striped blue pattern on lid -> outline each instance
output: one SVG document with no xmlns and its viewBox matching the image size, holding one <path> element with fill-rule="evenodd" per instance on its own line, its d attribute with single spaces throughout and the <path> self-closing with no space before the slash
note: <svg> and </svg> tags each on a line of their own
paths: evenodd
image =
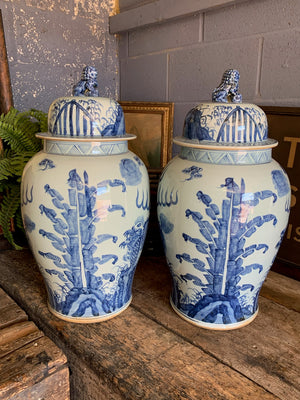
<svg viewBox="0 0 300 400">
<path fill-rule="evenodd" d="M 268 138 L 268 128 L 266 115 L 262 109 L 254 104 L 242 103 L 242 96 L 239 92 L 239 72 L 231 69 L 224 72 L 221 84 L 213 91 L 213 102 L 202 103 L 190 110 L 185 117 L 183 132 L 183 137 L 188 139 L 215 143 L 232 144 L 252 144 L 266 141 Z"/>
</svg>

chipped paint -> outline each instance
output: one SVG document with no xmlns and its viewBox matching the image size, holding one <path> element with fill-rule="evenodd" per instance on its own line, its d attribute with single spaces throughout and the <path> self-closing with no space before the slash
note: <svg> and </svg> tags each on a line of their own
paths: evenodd
<svg viewBox="0 0 300 400">
<path fill-rule="evenodd" d="M 68 14 L 72 13 L 72 7 L 73 1 L 59 0 L 25 0 L 25 2 L 26 6 L 31 7 L 42 10 L 55 11 L 55 10 L 65 12 L 63 13 Z"/>
<path fill-rule="evenodd" d="M 117 36 L 109 34 L 109 16 L 115 13 L 117 0 L 96 1 L 92 0 L 35 0 L 13 1 L 7 1 L 2 8 L 5 19 L 5 25 L 9 27 L 7 43 L 14 103 L 18 109 L 38 108 L 47 111 L 51 102 L 58 97 L 71 94 L 72 86 L 79 80 L 83 66 L 90 64 L 95 66 L 98 70 L 99 76 L 99 92 L 101 96 L 119 97 L 119 87 L 117 43 Z"/>
<path fill-rule="evenodd" d="M 112 11 L 115 7 L 115 2 L 114 0 L 98 2 L 93 0 L 74 0 L 74 15 L 77 16 L 81 11 L 84 14 L 104 15 L 106 14 L 109 16 Z"/>
</svg>

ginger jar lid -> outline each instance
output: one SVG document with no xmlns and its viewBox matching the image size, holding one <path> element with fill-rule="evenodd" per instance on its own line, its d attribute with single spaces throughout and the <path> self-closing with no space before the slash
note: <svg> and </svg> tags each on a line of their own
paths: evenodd
<svg viewBox="0 0 300 400">
<path fill-rule="evenodd" d="M 236 150 L 245 149 L 253 149 L 259 147 L 269 148 L 274 147 L 278 144 L 276 140 L 268 139 L 268 129 L 267 118 L 263 110 L 256 105 L 242 102 L 242 96 L 239 92 L 239 72 L 234 69 L 229 69 L 224 72 L 220 85 L 212 91 L 212 102 L 202 103 L 198 105 L 189 111 L 185 118 L 182 137 L 176 137 L 173 142 L 181 146 L 201 148 L 218 149 L 223 148 Z"/>
<path fill-rule="evenodd" d="M 135 139 L 135 135 L 126 134 L 125 129 L 125 122 L 122 108 L 118 102 L 110 98 L 98 97 L 97 70 L 91 66 L 85 66 L 82 73 L 81 79 L 73 88 L 73 96 L 61 97 L 52 102 L 49 108 L 48 115 L 48 133 L 40 134 L 38 136 L 60 140 L 123 140 Z"/>
</svg>

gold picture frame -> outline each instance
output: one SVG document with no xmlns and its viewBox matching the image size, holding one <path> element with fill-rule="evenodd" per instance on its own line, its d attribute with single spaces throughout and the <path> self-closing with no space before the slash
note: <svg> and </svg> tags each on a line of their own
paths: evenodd
<svg viewBox="0 0 300 400">
<path fill-rule="evenodd" d="M 172 157 L 172 141 L 173 129 L 174 107 L 174 103 L 168 102 L 147 102 L 125 101 L 119 101 L 124 113 L 126 132 L 138 136 L 135 140 L 129 141 L 129 149 L 140 157 L 149 171 L 160 171 L 165 167 Z"/>
</svg>

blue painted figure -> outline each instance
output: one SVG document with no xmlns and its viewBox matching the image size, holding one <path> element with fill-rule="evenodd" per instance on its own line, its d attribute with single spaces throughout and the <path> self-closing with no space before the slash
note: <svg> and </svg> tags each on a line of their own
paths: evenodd
<svg viewBox="0 0 300 400">
<path fill-rule="evenodd" d="M 193 179 L 200 178 L 202 177 L 202 175 L 201 173 L 202 169 L 203 168 L 195 166 L 191 166 L 191 167 L 184 169 L 182 172 L 190 176 L 184 180 L 189 181 Z"/>
<path fill-rule="evenodd" d="M 52 160 L 46 158 L 40 162 L 39 165 L 41 168 L 41 170 L 46 171 L 44 170 L 55 168 L 55 166 Z"/>
<path fill-rule="evenodd" d="M 138 260 L 142 246 L 144 242 L 147 230 L 148 220 L 145 222 L 142 216 L 135 221 L 135 225 L 129 230 L 124 233 L 125 241 L 120 244 L 120 247 L 127 248 L 127 253 L 124 257 L 124 261 L 129 261 L 131 266 L 135 266 Z"/>
</svg>

